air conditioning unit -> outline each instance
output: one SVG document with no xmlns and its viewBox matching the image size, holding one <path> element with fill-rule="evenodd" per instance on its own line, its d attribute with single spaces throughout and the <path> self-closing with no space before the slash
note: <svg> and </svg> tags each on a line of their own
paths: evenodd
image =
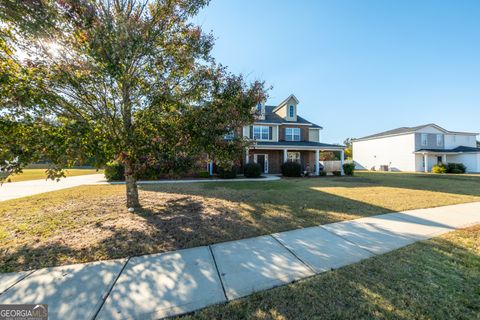
<svg viewBox="0 0 480 320">
<path fill-rule="evenodd" d="M 380 170 L 378 171 L 389 171 L 389 166 L 387 165 L 380 165 Z"/>
</svg>

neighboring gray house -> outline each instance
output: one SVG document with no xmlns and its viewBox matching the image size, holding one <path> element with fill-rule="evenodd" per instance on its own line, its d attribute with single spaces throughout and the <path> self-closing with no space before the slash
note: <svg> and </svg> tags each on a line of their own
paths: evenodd
<svg viewBox="0 0 480 320">
<path fill-rule="evenodd" d="M 433 166 L 438 163 L 463 163 L 467 168 L 467 172 L 480 172 L 480 149 L 476 145 L 476 133 L 449 131 L 435 124 L 427 124 L 414 127 L 403 127 L 368 136 L 354 140 L 352 144 L 354 160 L 358 169 L 379 170 L 384 167 L 391 171 L 403 171 L 430 172 Z"/>
</svg>

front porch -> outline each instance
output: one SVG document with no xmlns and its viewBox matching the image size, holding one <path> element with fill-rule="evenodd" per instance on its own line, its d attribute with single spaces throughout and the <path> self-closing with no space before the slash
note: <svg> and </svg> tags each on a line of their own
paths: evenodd
<svg viewBox="0 0 480 320">
<path fill-rule="evenodd" d="M 254 162 L 261 164 L 264 174 L 281 174 L 281 168 L 282 164 L 288 161 L 301 163 L 302 170 L 310 175 L 320 175 L 321 167 L 324 167 L 329 170 L 333 166 L 325 166 L 321 165 L 320 156 L 322 152 L 340 152 L 340 166 L 339 170 L 343 176 L 344 153 L 343 149 L 308 149 L 296 147 L 284 148 L 280 148 L 255 147 L 246 150 L 244 159 L 244 163 Z"/>
<path fill-rule="evenodd" d="M 480 148 L 460 147 L 452 150 L 420 150 L 415 153 L 415 168 L 417 172 L 431 172 L 433 167 L 434 166 L 441 163 L 445 164 L 452 163 L 460 163 L 464 165 L 469 173 L 473 173 L 480 172 Z"/>
</svg>

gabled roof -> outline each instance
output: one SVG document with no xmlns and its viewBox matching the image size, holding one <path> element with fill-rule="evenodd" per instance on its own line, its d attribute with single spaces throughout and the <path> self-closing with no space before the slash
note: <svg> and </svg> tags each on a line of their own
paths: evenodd
<svg viewBox="0 0 480 320">
<path fill-rule="evenodd" d="M 309 125 L 310 128 L 322 129 L 324 128 L 307 120 L 297 115 L 297 121 L 288 121 L 280 116 L 273 111 L 277 107 L 275 106 L 267 106 L 266 104 L 265 109 L 265 119 L 259 120 L 261 119 L 258 119 L 254 122 L 259 123 L 269 123 L 282 124 L 286 123 L 293 124 L 304 124 Z"/>
<path fill-rule="evenodd" d="M 279 106 L 274 107 L 273 112 L 277 111 L 279 109 L 289 101 L 289 100 L 293 98 L 298 105 L 299 101 L 295 96 L 296 95 L 292 94 L 289 96 L 278 105 Z"/>
<path fill-rule="evenodd" d="M 417 131 L 426 127 L 433 127 L 445 133 L 455 134 L 459 134 L 476 135 L 476 133 L 459 132 L 449 131 L 433 123 L 429 123 L 431 124 L 419 125 L 421 126 L 407 127 L 402 127 L 386 131 L 371 135 L 356 139 L 352 141 L 357 141 L 373 139 L 382 137 L 400 135 L 404 134 L 413 133 Z"/>
<path fill-rule="evenodd" d="M 480 153 L 480 148 L 464 146 L 460 146 L 452 149 L 422 149 L 415 151 L 418 153 L 425 152 L 429 152 L 448 153 Z"/>
</svg>

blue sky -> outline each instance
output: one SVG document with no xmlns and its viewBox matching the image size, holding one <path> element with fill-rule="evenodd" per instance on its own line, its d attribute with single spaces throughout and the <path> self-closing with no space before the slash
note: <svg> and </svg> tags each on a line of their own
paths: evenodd
<svg viewBox="0 0 480 320">
<path fill-rule="evenodd" d="M 451 130 L 480 132 L 480 1 L 408 0 L 397 1 L 369 0 L 312 0 L 308 1 L 278 0 L 212 0 L 211 4 L 196 17 L 194 21 L 206 31 L 212 31 L 217 40 L 213 55 L 233 72 L 242 73 L 250 80 L 260 79 L 273 86 L 268 103 L 277 104 L 293 92 L 300 101 L 299 114 L 324 127 L 322 142 L 338 143 L 349 137 L 357 137 L 402 126 L 412 126 L 432 122 Z"/>
</svg>

